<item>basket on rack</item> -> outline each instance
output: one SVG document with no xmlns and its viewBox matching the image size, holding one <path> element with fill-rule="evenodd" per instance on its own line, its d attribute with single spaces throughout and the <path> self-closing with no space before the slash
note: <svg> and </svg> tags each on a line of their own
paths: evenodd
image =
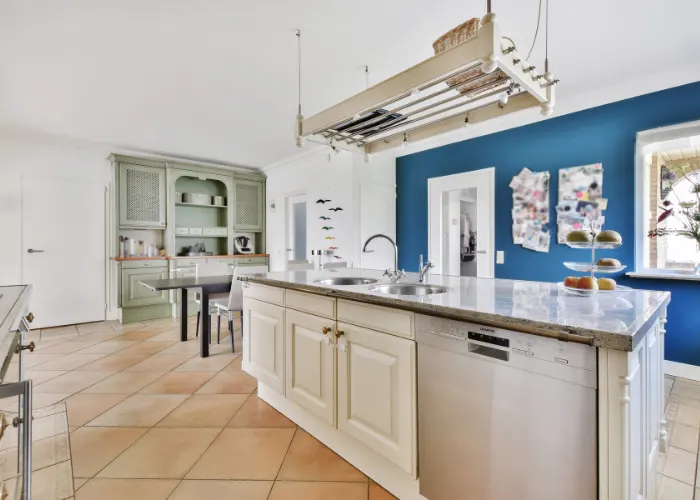
<svg viewBox="0 0 700 500">
<path fill-rule="evenodd" d="M 480 26 L 480 18 L 472 18 L 444 34 L 433 43 L 433 48 L 436 55 L 450 49 L 455 46 L 472 39 L 477 36 Z M 481 87 L 493 82 L 493 86 L 489 86 L 479 89 L 482 91 L 487 90 L 498 85 L 497 81 L 502 78 L 502 73 L 500 70 L 495 72 L 468 85 L 459 85 L 484 73 L 478 67 L 477 68 L 445 81 L 451 87 L 458 87 L 457 90 L 464 95 L 470 94 L 477 87 Z"/>
</svg>

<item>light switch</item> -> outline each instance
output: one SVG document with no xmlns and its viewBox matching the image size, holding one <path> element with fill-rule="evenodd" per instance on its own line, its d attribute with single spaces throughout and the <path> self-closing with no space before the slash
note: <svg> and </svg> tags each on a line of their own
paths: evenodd
<svg viewBox="0 0 700 500">
<path fill-rule="evenodd" d="M 504 251 L 497 251 L 496 258 L 496 263 L 499 264 L 504 264 Z"/>
</svg>

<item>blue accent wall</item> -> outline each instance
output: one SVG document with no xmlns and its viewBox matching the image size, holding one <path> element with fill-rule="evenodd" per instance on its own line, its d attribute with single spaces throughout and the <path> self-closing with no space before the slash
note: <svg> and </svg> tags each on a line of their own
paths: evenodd
<svg viewBox="0 0 700 500">
<path fill-rule="evenodd" d="M 583 259 L 581 252 L 556 243 L 556 227 L 554 223 L 549 253 L 537 253 L 513 244 L 511 230 L 512 191 L 507 184 L 524 167 L 537 171 L 549 170 L 551 174 L 550 194 L 551 220 L 555 221 L 554 207 L 558 199 L 558 172 L 560 168 L 598 163 L 604 164 L 603 196 L 609 200 L 605 227 L 619 231 L 623 238 L 623 246 L 614 251 L 601 252 L 601 256 L 613 256 L 629 266 L 629 271 L 634 267 L 635 175 L 635 148 L 636 132 L 700 119 L 700 82 L 633 98 L 489 135 L 402 157 L 397 160 L 397 239 L 400 268 L 417 271 L 419 254 L 428 254 L 427 234 L 428 230 L 428 178 L 437 177 L 495 166 L 495 239 L 496 249 L 505 251 L 505 264 L 495 266 L 496 278 L 555 282 L 572 273 L 563 266 L 562 261 Z M 700 366 L 700 282 L 687 281 L 639 279 L 620 277 L 619 282 L 637 288 L 672 291 L 666 339 L 666 359 Z"/>
</svg>

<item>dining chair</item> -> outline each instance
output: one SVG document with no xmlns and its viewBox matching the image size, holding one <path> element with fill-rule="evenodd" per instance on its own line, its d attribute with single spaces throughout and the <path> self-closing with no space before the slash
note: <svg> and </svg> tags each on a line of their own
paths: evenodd
<svg viewBox="0 0 700 500">
<path fill-rule="evenodd" d="M 312 270 L 316 269 L 315 268 L 313 263 L 306 261 L 296 261 L 288 261 L 287 266 L 287 270 L 289 271 Z"/>
<path fill-rule="evenodd" d="M 214 264 L 197 264 L 195 267 L 195 278 L 203 277 L 228 275 L 232 273 L 232 265 L 228 263 L 224 264 L 220 263 Z M 222 294 L 210 294 L 208 321 L 209 321 L 209 330 L 211 333 L 211 315 L 216 313 L 216 308 L 212 301 L 222 298 L 226 298 L 228 294 L 224 293 Z M 198 337 L 201 315 L 201 290 L 195 291 L 194 296 L 195 303 L 198 304 L 198 308 L 196 328 L 196 337 Z M 219 339 L 217 337 L 217 343 L 219 343 Z"/>
<path fill-rule="evenodd" d="M 233 273 L 233 277 L 230 292 L 227 299 L 216 298 L 213 302 L 217 310 L 217 344 L 220 337 L 220 324 L 221 316 L 225 314 L 227 316 L 229 332 L 230 332 L 232 351 L 235 352 L 234 337 L 233 314 L 238 312 L 241 319 L 241 332 L 243 332 L 243 316 L 242 305 L 243 297 L 242 282 L 238 280 L 238 276 L 249 274 L 268 273 L 268 266 L 235 266 Z"/>
</svg>

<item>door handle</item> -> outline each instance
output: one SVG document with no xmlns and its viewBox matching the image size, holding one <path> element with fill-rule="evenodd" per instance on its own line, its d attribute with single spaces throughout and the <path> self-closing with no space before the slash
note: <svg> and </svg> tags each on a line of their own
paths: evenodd
<svg viewBox="0 0 700 500">
<path fill-rule="evenodd" d="M 31 254 L 32 253 L 44 253 L 44 250 L 32 249 L 31 248 L 26 251 Z"/>
<path fill-rule="evenodd" d="M 285 250 L 289 252 L 295 250 L 292 248 L 288 248 Z"/>
</svg>

